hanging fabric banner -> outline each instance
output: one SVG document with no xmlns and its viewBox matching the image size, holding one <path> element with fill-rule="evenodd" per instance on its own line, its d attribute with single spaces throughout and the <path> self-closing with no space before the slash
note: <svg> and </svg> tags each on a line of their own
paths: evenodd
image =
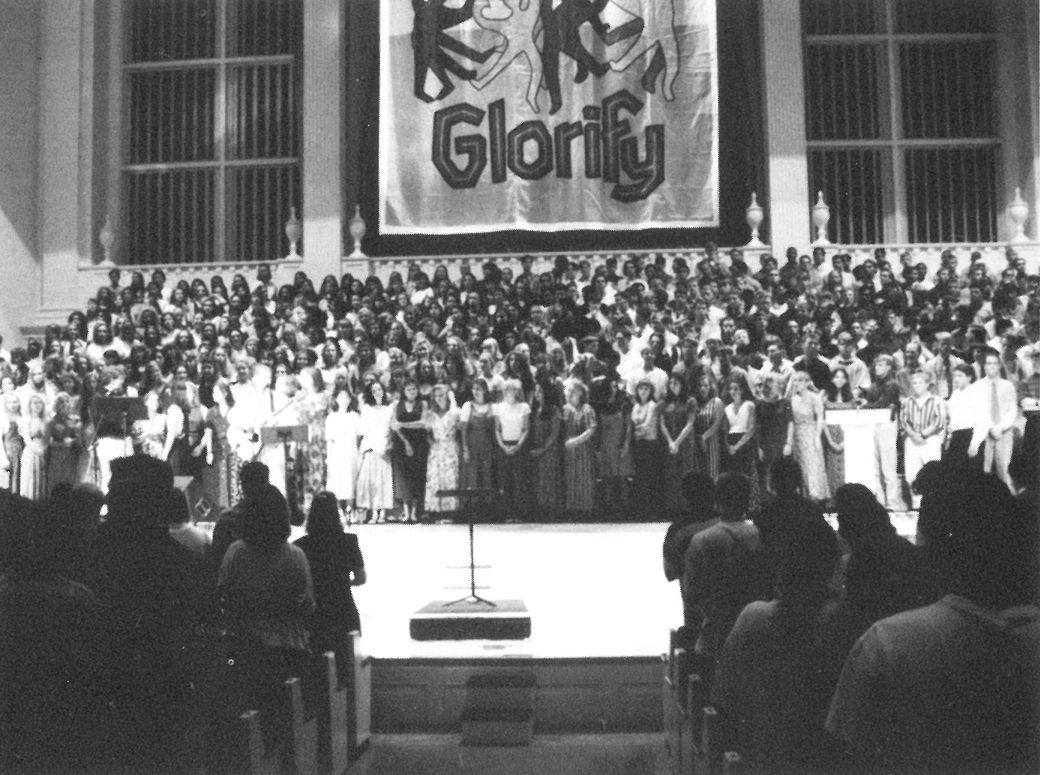
<svg viewBox="0 0 1040 775">
<path fill-rule="evenodd" d="M 437 234 L 510 230 L 692 228 L 718 226 L 718 132 L 715 0 L 381 0 L 380 95 L 380 229 L 383 234 Z"/>
</svg>

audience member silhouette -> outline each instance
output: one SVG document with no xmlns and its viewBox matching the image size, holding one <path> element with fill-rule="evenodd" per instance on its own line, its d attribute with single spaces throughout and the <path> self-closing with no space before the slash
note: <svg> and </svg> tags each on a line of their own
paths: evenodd
<svg viewBox="0 0 1040 775">
<path fill-rule="evenodd" d="M 269 484 L 269 470 L 266 464 L 256 461 L 251 461 L 242 465 L 239 475 L 242 497 L 241 501 L 225 512 L 214 525 L 210 552 L 215 572 L 220 566 L 226 552 L 232 543 L 242 537 L 243 512 L 248 502 L 257 500 Z"/>
<path fill-rule="evenodd" d="M 792 456 L 781 458 L 774 463 L 770 473 L 775 495 L 752 514 L 752 520 L 759 531 L 760 538 L 767 554 L 774 567 L 779 566 L 780 544 L 784 529 L 796 514 L 811 514 L 819 521 L 823 521 L 823 515 L 819 505 L 803 495 L 803 480 L 801 466 Z"/>
<path fill-rule="evenodd" d="M 679 580 L 684 616 L 684 628 L 679 632 L 682 637 L 690 636 L 689 644 L 692 648 L 702 616 L 699 610 L 686 611 L 685 582 L 683 576 L 686 550 L 692 537 L 698 532 L 714 524 L 717 520 L 715 513 L 715 482 L 709 475 L 691 471 L 683 479 L 682 493 L 689 509 L 668 527 L 663 543 L 663 564 L 665 577 L 669 581 Z M 692 629 L 687 633 L 686 625 L 691 625 Z"/>
<path fill-rule="evenodd" d="M 108 519 L 99 531 L 93 585 L 102 607 L 103 624 L 104 684 L 113 710 L 111 752 L 114 766 L 141 767 L 145 761 L 172 761 L 187 754 L 181 742 L 190 719 L 197 628 L 210 614 L 210 597 L 205 589 L 201 563 L 168 534 L 169 508 L 173 477 L 169 464 L 144 455 L 114 459 L 108 497 Z"/>
<path fill-rule="evenodd" d="M 694 651 L 704 664 L 708 681 L 727 635 L 744 607 L 753 600 L 771 599 L 774 591 L 773 569 L 762 547 L 758 530 L 748 518 L 747 512 L 751 493 L 751 481 L 743 474 L 725 473 L 720 475 L 716 490 L 717 506 L 721 521 L 693 535 L 685 554 L 684 567 L 686 606 L 687 611 L 698 609 L 704 613 Z"/>
<path fill-rule="evenodd" d="M 840 555 L 834 531 L 810 509 L 804 507 L 787 513 L 779 538 L 781 556 L 777 600 L 752 602 L 741 612 L 723 647 L 710 697 L 722 715 L 728 737 L 727 745 L 743 753 L 753 766 L 766 766 L 771 773 L 833 772 L 841 750 L 825 733 L 823 723 L 844 655 L 841 643 L 834 638 L 834 622 L 838 607 L 829 584 Z"/>
<path fill-rule="evenodd" d="M 890 521 L 888 513 L 866 486 L 858 483 L 842 484 L 835 496 L 840 537 L 845 539 L 851 551 L 845 571 L 846 608 L 853 637 L 857 637 L 873 623 L 888 616 L 933 602 L 939 596 L 925 569 L 925 564 L 921 551 L 907 540 L 899 536 Z"/>
<path fill-rule="evenodd" d="M 62 537 L 60 546 L 61 562 L 60 572 L 65 578 L 82 583 L 89 583 L 95 559 L 98 533 L 101 523 L 101 510 L 105 500 L 100 490 L 92 484 L 79 484 L 67 490 L 67 496 L 63 498 L 61 489 L 55 488 L 48 506 L 49 513 L 56 521 Z"/>
<path fill-rule="evenodd" d="M 878 621 L 859 639 L 847 660 L 828 715 L 827 728 L 843 739 L 863 770 L 882 772 L 1036 772 L 1040 769 L 1038 695 L 1040 676 L 1040 611 L 1035 604 L 1037 569 L 1035 520 L 1018 510 L 1007 488 L 996 476 L 948 470 L 944 486 L 925 495 L 925 504 L 933 516 L 926 548 L 946 595 L 933 604 Z"/>
<path fill-rule="evenodd" d="M 260 710 L 267 735 L 275 731 L 271 721 L 276 716 L 283 681 L 292 676 L 308 677 L 311 672 L 305 623 L 314 608 L 314 596 L 309 564 L 303 550 L 287 542 L 291 532 L 289 510 L 284 496 L 272 485 L 266 485 L 256 498 L 248 496 L 243 500 L 240 521 L 241 538 L 230 545 L 223 558 L 218 575 L 217 588 L 232 638 L 230 657 L 236 661 L 237 687 L 244 695 L 241 700 Z"/>
<path fill-rule="evenodd" d="M 314 497 L 306 525 L 307 534 L 294 543 L 303 550 L 310 565 L 315 599 L 315 610 L 308 623 L 312 649 L 316 654 L 331 650 L 335 653 L 340 680 L 345 681 L 349 673 L 349 632 L 361 630 L 360 619 L 351 588 L 366 583 L 366 573 L 357 535 L 343 531 L 335 495 L 329 492 L 322 492 Z"/>
<path fill-rule="evenodd" d="M 104 771 L 99 756 L 104 747 L 106 697 L 98 680 L 100 622 L 98 604 L 94 594 L 84 585 L 69 579 L 61 573 L 63 526 L 52 514 L 38 512 L 30 541 L 22 546 L 9 572 L 0 578 L 0 771 L 36 773 Z"/>
</svg>

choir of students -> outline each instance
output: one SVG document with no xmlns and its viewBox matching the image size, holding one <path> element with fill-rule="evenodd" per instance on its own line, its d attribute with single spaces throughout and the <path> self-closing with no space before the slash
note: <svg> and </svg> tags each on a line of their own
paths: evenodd
<svg viewBox="0 0 1040 775">
<path fill-rule="evenodd" d="M 135 449 L 170 461 L 177 475 L 190 478 L 189 497 L 198 519 L 233 504 L 239 465 L 258 458 L 300 514 L 324 488 L 371 521 L 450 518 L 461 505 L 436 493 L 459 487 L 497 487 L 505 492 L 494 515 L 505 520 L 580 518 L 599 512 L 615 518 L 664 519 L 687 507 L 676 483 L 689 471 L 743 473 L 751 479 L 753 505 L 772 489 L 768 471 L 777 458 L 791 455 L 800 463 L 808 496 L 827 501 L 845 478 L 841 427 L 825 423 L 826 410 L 862 406 L 890 411 L 874 433 L 879 476 L 874 488 L 889 508 L 904 508 L 914 473 L 941 455 L 966 455 L 1010 484 L 1007 468 L 1013 450 L 1034 435 L 1040 387 L 1040 280 L 1011 249 L 1000 275 L 992 275 L 976 253 L 962 276 L 953 251 L 945 251 L 933 283 L 907 253 L 894 266 L 883 251 L 853 269 L 847 255 L 789 255 L 783 267 L 767 254 L 754 275 L 738 250 L 722 258 L 710 244 L 692 267 L 683 257 L 608 258 L 600 265 L 558 257 L 551 271 L 535 274 L 530 256 L 516 266 L 491 263 L 453 279 L 443 264 L 429 277 L 415 265 L 387 279 L 326 276 L 317 289 L 303 271 L 289 284 L 275 286 L 269 266 L 261 265 L 253 281 L 236 274 L 228 286 L 220 275 L 167 285 L 165 273 L 111 270 L 110 279 L 67 324 L 0 355 L 0 479 L 6 488 L 39 499 L 58 484 L 90 481 L 105 489 L 111 460 Z M 142 398 L 143 415 L 128 426 L 97 410 L 96 397 Z M 302 428 L 307 440 L 280 442 L 269 428 Z"/>
</svg>

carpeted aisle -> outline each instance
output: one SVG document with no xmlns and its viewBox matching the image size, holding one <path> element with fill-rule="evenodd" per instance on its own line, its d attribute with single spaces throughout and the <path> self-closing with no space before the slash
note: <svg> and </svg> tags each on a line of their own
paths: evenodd
<svg viewBox="0 0 1040 775">
<path fill-rule="evenodd" d="M 370 747 L 352 773 L 359 775 L 664 775 L 667 771 L 663 737 L 659 734 L 536 735 L 532 744 L 526 747 L 472 747 L 459 745 L 459 735 L 375 735 Z"/>
</svg>

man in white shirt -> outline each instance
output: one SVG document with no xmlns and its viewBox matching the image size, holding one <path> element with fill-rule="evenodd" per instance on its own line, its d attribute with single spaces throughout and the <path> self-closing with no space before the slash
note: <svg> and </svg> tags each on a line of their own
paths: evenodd
<svg viewBox="0 0 1040 775">
<path fill-rule="evenodd" d="M 1011 483 L 1008 469 L 1013 449 L 1013 430 L 1019 411 L 1016 390 L 1011 382 L 1000 377 L 1000 355 L 994 350 L 986 348 L 983 366 L 985 375 L 972 386 L 973 399 L 976 409 L 976 424 L 969 454 L 975 456 L 983 443 L 983 472 L 993 472 L 1010 487 Z"/>
<path fill-rule="evenodd" d="M 832 373 L 842 367 L 848 375 L 850 388 L 858 398 L 865 389 L 870 387 L 871 381 L 868 367 L 862 360 L 856 357 L 856 345 L 853 335 L 848 332 L 842 332 L 838 338 L 839 354 L 830 360 L 830 368 Z"/>
<path fill-rule="evenodd" d="M 925 364 L 923 369 L 930 379 L 931 387 L 938 397 L 945 399 L 949 398 L 953 389 L 954 371 L 956 366 L 965 362 L 952 354 L 952 337 L 949 332 L 941 331 L 935 334 L 935 344 L 936 356 Z"/>
<path fill-rule="evenodd" d="M 763 388 L 757 392 L 778 398 L 786 397 L 788 392 L 791 377 L 794 371 L 792 362 L 787 358 L 782 342 L 776 337 L 771 336 L 766 339 L 766 353 L 767 359 L 759 372 L 759 381 Z M 764 387 L 767 382 L 769 387 Z"/>
<path fill-rule="evenodd" d="M 654 388 L 654 401 L 660 401 L 665 397 L 669 377 L 664 371 L 654 365 L 655 355 L 652 349 L 648 347 L 644 347 L 641 352 L 643 363 L 642 368 L 631 373 L 627 381 L 627 388 L 630 395 L 634 396 L 637 384 L 644 379 L 649 381 Z"/>
</svg>

